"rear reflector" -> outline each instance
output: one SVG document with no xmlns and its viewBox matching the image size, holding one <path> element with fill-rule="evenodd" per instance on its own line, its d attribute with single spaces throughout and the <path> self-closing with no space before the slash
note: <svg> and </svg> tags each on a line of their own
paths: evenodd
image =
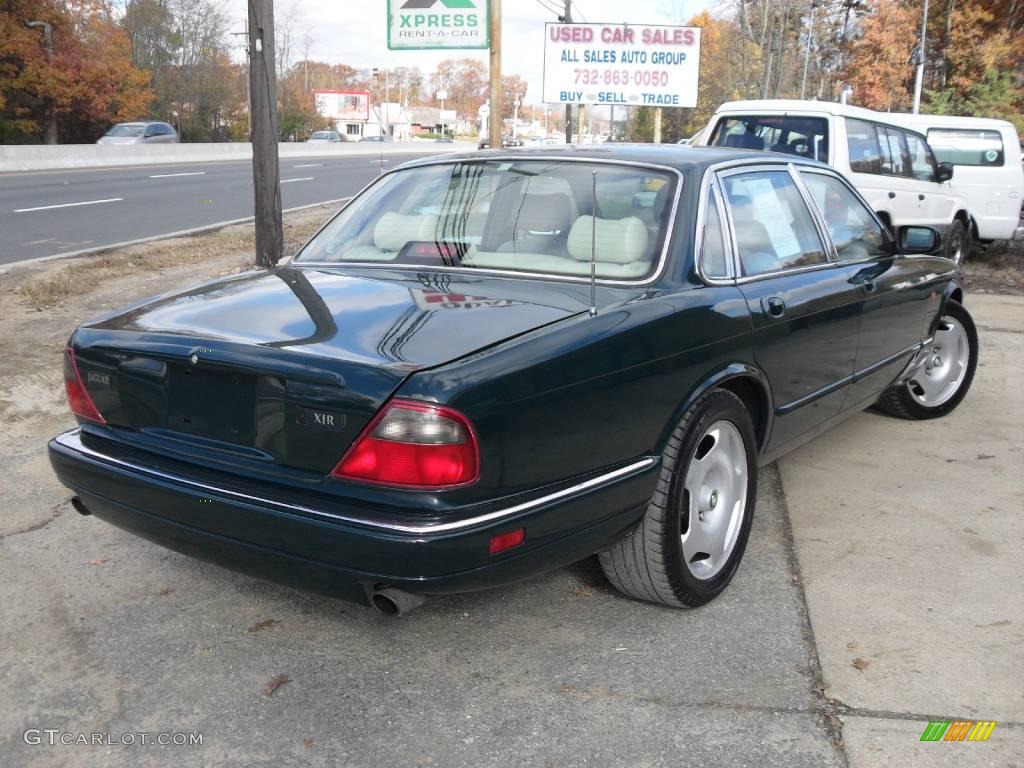
<svg viewBox="0 0 1024 768">
<path fill-rule="evenodd" d="M 493 555 L 521 545 L 525 539 L 525 529 L 522 528 L 493 536 L 490 540 L 489 545 L 489 554 Z"/>
<path fill-rule="evenodd" d="M 472 427 L 465 417 L 450 408 L 407 400 L 392 400 L 368 426 L 331 473 L 335 478 L 419 489 L 437 489 L 473 483 L 479 475 L 478 449 Z"/>
<path fill-rule="evenodd" d="M 70 409 L 77 417 L 102 425 L 107 424 L 96 407 L 84 385 L 80 375 L 72 346 L 68 346 L 65 351 L 64 366 L 64 375 L 66 395 Z"/>
</svg>

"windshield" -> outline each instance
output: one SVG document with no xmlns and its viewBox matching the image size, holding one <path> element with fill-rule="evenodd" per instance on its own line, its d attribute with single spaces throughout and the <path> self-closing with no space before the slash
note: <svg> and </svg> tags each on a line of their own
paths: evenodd
<svg viewBox="0 0 1024 768">
<path fill-rule="evenodd" d="M 136 124 L 119 124 L 114 126 L 107 132 L 106 136 L 121 137 L 138 137 L 143 135 L 145 126 Z"/>
<path fill-rule="evenodd" d="M 324 131 L 317 131 L 312 134 L 311 139 L 329 139 L 331 135 L 330 132 Z"/>
<path fill-rule="evenodd" d="M 724 117 L 718 123 L 709 145 L 773 151 L 828 162 L 827 120 L 819 117 L 756 115 Z"/>
<path fill-rule="evenodd" d="M 411 168 L 387 175 L 349 205 L 309 242 L 297 258 L 297 262 L 363 263 L 444 266 L 563 275 L 590 276 L 592 256 L 598 279 L 642 280 L 655 270 L 666 239 L 677 185 L 676 175 L 668 171 L 618 165 L 558 160 L 525 159 L 460 162 Z"/>
</svg>

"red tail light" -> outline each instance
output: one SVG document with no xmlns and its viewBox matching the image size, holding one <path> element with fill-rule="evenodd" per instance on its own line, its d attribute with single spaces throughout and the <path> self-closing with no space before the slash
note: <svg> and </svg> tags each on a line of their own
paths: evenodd
<svg viewBox="0 0 1024 768">
<path fill-rule="evenodd" d="M 472 427 L 464 416 L 450 408 L 405 400 L 392 400 L 367 427 L 332 472 L 333 477 L 411 488 L 442 488 L 463 485 L 474 482 L 479 474 L 478 448 Z"/>
<path fill-rule="evenodd" d="M 98 410 L 85 387 L 78 369 L 73 349 L 69 346 L 65 349 L 64 366 L 64 375 L 66 395 L 71 411 L 80 418 L 102 425 L 107 424 Z"/>
</svg>

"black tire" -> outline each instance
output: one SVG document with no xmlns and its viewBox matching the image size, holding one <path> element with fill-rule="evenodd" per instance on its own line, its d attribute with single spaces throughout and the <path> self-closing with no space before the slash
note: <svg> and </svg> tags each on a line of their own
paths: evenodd
<svg viewBox="0 0 1024 768">
<path fill-rule="evenodd" d="M 694 607 L 707 603 L 723 591 L 732 579 L 743 556 L 752 523 L 756 499 L 757 474 L 756 438 L 749 414 L 739 398 L 726 390 L 712 390 L 703 396 L 686 412 L 673 431 L 665 450 L 657 486 L 641 522 L 625 537 L 599 554 L 599 561 L 608 580 L 621 592 L 636 599 L 677 607 Z M 695 577 L 683 556 L 684 510 L 688 509 L 688 493 L 683 486 L 691 462 L 707 429 L 719 421 L 727 421 L 735 427 L 741 438 L 747 466 L 746 495 L 738 533 L 731 552 L 715 575 L 705 579 Z"/>
<path fill-rule="evenodd" d="M 940 330 L 948 317 L 954 320 L 964 329 L 967 340 L 969 355 L 963 376 L 954 394 L 948 399 L 934 406 L 926 405 L 914 396 L 914 380 L 895 385 L 886 391 L 878 400 L 878 406 L 887 413 L 902 418 L 914 420 L 921 420 L 941 417 L 951 412 L 961 403 L 971 386 L 976 369 L 979 352 L 979 344 L 976 328 L 972 318 L 968 311 L 956 301 L 948 300 L 939 323 Z"/>
<path fill-rule="evenodd" d="M 947 235 L 945 257 L 952 259 L 959 267 L 967 259 L 973 248 L 973 243 L 970 230 L 958 219 L 953 222 Z"/>
</svg>

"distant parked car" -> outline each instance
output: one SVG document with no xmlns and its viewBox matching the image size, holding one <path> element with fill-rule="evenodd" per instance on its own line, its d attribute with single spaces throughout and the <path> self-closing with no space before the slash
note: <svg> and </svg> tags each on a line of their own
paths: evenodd
<svg viewBox="0 0 1024 768">
<path fill-rule="evenodd" d="M 341 142 L 342 138 L 337 131 L 329 130 L 315 131 L 307 140 L 307 143 L 334 143 Z"/>
<path fill-rule="evenodd" d="M 434 139 L 435 143 L 453 143 L 453 138 L 450 136 L 442 136 Z"/>
<path fill-rule="evenodd" d="M 115 125 L 95 143 L 100 144 L 119 145 L 136 144 L 178 143 L 178 136 L 173 126 L 164 122 L 128 122 Z"/>
<path fill-rule="evenodd" d="M 394 138 L 387 134 L 371 136 L 363 136 L 360 141 L 367 142 L 394 142 Z"/>
<path fill-rule="evenodd" d="M 502 145 L 504 148 L 517 147 L 524 147 L 524 142 L 520 139 L 507 135 L 502 137 Z M 486 149 L 490 148 L 490 144 L 489 139 L 483 139 L 479 142 L 478 149 Z"/>
</svg>

